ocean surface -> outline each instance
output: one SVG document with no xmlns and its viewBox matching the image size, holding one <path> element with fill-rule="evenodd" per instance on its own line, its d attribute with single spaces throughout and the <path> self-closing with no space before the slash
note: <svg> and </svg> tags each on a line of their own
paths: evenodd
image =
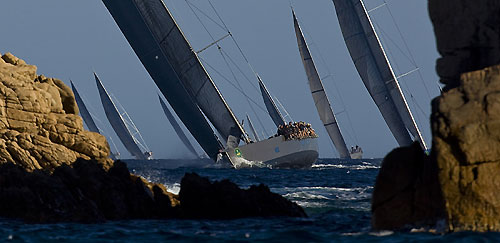
<svg viewBox="0 0 500 243">
<path fill-rule="evenodd" d="M 125 161 L 132 172 L 143 176 L 151 181 L 165 184 L 169 191 L 176 193 L 180 190 L 180 181 L 185 172 L 195 172 L 212 180 L 219 180 L 228 178 L 243 188 L 262 183 L 268 185 L 272 191 L 280 194 L 302 206 L 310 217 L 306 218 L 252 218 L 233 220 L 142 220 L 116 221 L 98 224 L 25 224 L 21 221 L 0 219 L 0 241 L 23 242 L 113 242 L 121 241 L 138 242 L 178 241 L 197 242 L 241 241 L 302 242 L 356 242 L 383 241 L 392 242 L 425 241 L 446 241 L 479 242 L 500 241 L 500 233 L 488 233 L 484 234 L 467 232 L 442 235 L 427 233 L 401 233 L 388 231 L 374 232 L 370 230 L 370 200 L 374 183 L 380 165 L 381 159 L 367 159 L 356 161 L 344 162 L 337 159 L 321 159 L 310 169 L 280 169 L 258 168 L 244 169 L 212 168 L 198 168 L 208 161 L 161 160 L 145 161 Z M 177 167 L 182 164 L 190 167 Z"/>
</svg>

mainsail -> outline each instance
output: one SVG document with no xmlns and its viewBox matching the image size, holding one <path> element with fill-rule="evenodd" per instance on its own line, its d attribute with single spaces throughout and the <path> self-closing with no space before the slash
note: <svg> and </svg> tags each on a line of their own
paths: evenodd
<svg viewBox="0 0 500 243">
<path fill-rule="evenodd" d="M 145 160 L 148 159 L 143 153 L 136 142 L 133 136 L 128 129 L 122 116 L 118 111 L 114 103 L 111 99 L 108 93 L 102 84 L 102 83 L 96 74 L 94 72 L 94 75 L 97 85 L 103 107 L 106 115 L 109 121 L 119 138 L 122 142 L 125 147 L 130 153 L 133 156 L 137 159 Z"/>
<path fill-rule="evenodd" d="M 199 157 L 195 150 L 193 146 L 189 141 L 187 137 L 184 133 L 172 114 L 160 96 L 158 96 L 161 105 L 163 109 L 165 114 L 175 131 L 178 136 L 184 144 L 193 155 L 198 158 Z"/>
<path fill-rule="evenodd" d="M 281 125 L 285 124 L 284 118 L 278 109 L 273 99 L 264 84 L 260 77 L 260 76 L 257 75 L 259 85 L 264 102 L 268 112 L 271 118 L 277 127 Z"/>
<path fill-rule="evenodd" d="M 86 106 L 72 81 L 70 80 L 71 85 L 75 98 L 77 104 L 79 108 L 80 114 L 83 120 L 87 126 L 89 130 L 89 131 L 97 133 L 102 134 L 102 133 L 99 128 L 98 128 Z M 117 158 L 114 153 L 110 150 L 110 158 L 114 160 L 118 159 Z"/>
<path fill-rule="evenodd" d="M 294 26 L 298 45 L 303 64 L 309 81 L 309 85 L 314 102 L 321 120 L 329 135 L 335 147 L 339 154 L 340 158 L 350 158 L 350 155 L 338 125 L 334 114 L 320 78 L 311 55 L 295 14 L 293 10 L 292 11 L 294 22 Z"/>
<path fill-rule="evenodd" d="M 135 19 L 147 28 L 140 32 L 149 31 L 156 43 L 155 47 L 159 47 L 161 52 L 170 64 L 177 77 L 192 98 L 221 135 L 223 140 L 226 140 L 230 134 L 238 138 L 243 137 L 246 143 L 248 141 L 244 131 L 217 88 L 203 66 L 162 0 L 103 0 L 114 16 L 112 9 L 122 8 L 133 8 L 131 9 L 126 9 L 126 12 L 135 11 L 134 17 L 127 17 L 128 21 Z M 119 24 L 124 32 L 131 28 Z M 136 15 L 140 14 L 140 19 L 136 19 Z M 148 49 L 154 51 L 153 46 Z M 118 23 L 122 20 L 115 19 Z M 160 56 L 156 55 L 155 58 Z"/>
<path fill-rule="evenodd" d="M 179 63 L 177 63 L 177 58 L 172 58 L 172 52 L 176 52 L 176 49 L 165 48 L 166 44 L 175 45 L 182 45 L 186 48 L 186 41 L 178 29 L 170 14 L 161 0 L 150 0 L 146 1 L 136 0 L 103 0 L 103 2 L 140 60 L 162 93 L 181 120 L 209 157 L 216 161 L 217 155 L 224 147 L 220 142 L 198 106 L 197 101 L 192 95 L 192 90 L 188 91 L 188 87 L 184 86 L 179 69 Z M 181 39 L 169 41 L 174 36 Z M 189 66 L 189 62 L 180 62 Z M 150 6 L 147 11 L 144 6 Z M 170 33 L 177 29 L 174 34 Z M 191 48 L 187 52 L 192 52 Z"/>
<path fill-rule="evenodd" d="M 412 144 L 411 134 L 414 139 L 418 140 L 423 148 L 426 149 L 425 143 L 417 126 L 391 67 L 363 3 L 361 0 L 333 0 L 337 15 L 344 39 L 353 61 L 361 78 L 385 120 L 387 124 L 400 146 L 406 146 Z"/>
<path fill-rule="evenodd" d="M 250 129 L 252 132 L 254 136 L 255 141 L 258 142 L 260 141 L 260 139 L 254 127 L 252 122 L 251 121 L 249 116 L 247 114 L 246 117 L 247 118 Z"/>
</svg>

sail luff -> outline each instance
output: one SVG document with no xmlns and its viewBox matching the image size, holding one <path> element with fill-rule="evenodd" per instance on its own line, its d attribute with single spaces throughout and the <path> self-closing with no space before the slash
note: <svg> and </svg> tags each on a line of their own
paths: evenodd
<svg viewBox="0 0 500 243">
<path fill-rule="evenodd" d="M 250 119 L 248 115 L 246 115 L 247 121 L 248 119 L 249 126 L 254 136 L 255 141 L 258 142 L 260 141 L 260 139 L 253 125 L 253 124 Z"/>
<path fill-rule="evenodd" d="M 216 160 L 219 152 L 225 148 L 221 143 L 195 101 L 184 86 L 178 74 L 161 47 L 150 27 L 141 14 L 141 11 L 137 8 L 134 0 L 103 0 L 103 2 L 139 59 L 157 86 L 169 103 L 180 119 L 202 148 L 211 159 Z M 172 24 L 171 29 L 175 28 Z"/>
<path fill-rule="evenodd" d="M 145 160 L 147 159 L 133 138 L 124 121 L 122 116 L 119 113 L 114 103 L 111 99 L 108 93 L 102 84 L 102 83 L 96 74 L 94 72 L 94 76 L 97 85 L 101 100 L 106 116 L 112 127 L 127 150 L 137 159 Z"/>
<path fill-rule="evenodd" d="M 412 143 L 410 134 L 426 149 L 425 143 L 417 126 L 389 62 L 362 1 L 358 0 L 333 0 L 335 8 L 344 39 L 354 63 L 365 85 L 380 111 L 391 131 L 398 142 L 402 146 L 406 146 Z"/>
<path fill-rule="evenodd" d="M 166 6 L 162 0 L 132 0 L 135 6 L 163 53 L 165 55 L 184 86 L 190 95 L 209 120 L 221 135 L 223 140 L 226 140 L 231 134 L 239 139 L 243 138 L 245 142 L 249 142 L 241 125 L 229 107 L 213 81 L 207 72 Z"/>
<path fill-rule="evenodd" d="M 299 50 L 304 67 L 307 75 L 312 96 L 320 118 L 332 141 L 336 149 L 339 154 L 340 158 L 350 158 L 350 155 L 339 127 L 323 85 L 318 73 L 310 52 L 294 12 L 292 11 L 294 22 L 294 26 Z"/>
<path fill-rule="evenodd" d="M 167 118 L 174 129 L 174 130 L 178 136 L 191 153 L 196 157 L 199 157 L 194 148 L 187 137 L 184 133 L 165 103 L 164 102 L 160 96 L 158 96 L 160 103 Z"/>
<path fill-rule="evenodd" d="M 277 127 L 281 125 L 285 124 L 284 118 L 278 109 L 273 99 L 260 77 L 260 76 L 257 75 L 259 85 L 264 102 L 267 110 L 271 118 Z"/>
</svg>

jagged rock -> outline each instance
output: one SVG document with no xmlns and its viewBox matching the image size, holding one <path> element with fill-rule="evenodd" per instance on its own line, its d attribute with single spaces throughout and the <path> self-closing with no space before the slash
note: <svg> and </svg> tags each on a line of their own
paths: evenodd
<svg viewBox="0 0 500 243">
<path fill-rule="evenodd" d="M 437 167 L 422 150 L 418 142 L 415 142 L 412 146 L 397 148 L 390 152 L 383 160 L 375 185 L 372 200 L 372 225 L 375 230 L 396 229 L 400 229 L 408 225 L 412 227 L 425 226 L 433 226 L 440 220 L 445 218 L 444 205 L 437 175 Z"/>
<path fill-rule="evenodd" d="M 163 186 L 150 183 L 139 177 L 131 175 L 123 162 L 117 161 L 106 171 L 103 166 L 95 161 L 88 161 L 79 159 L 71 166 L 63 165 L 54 169 L 53 173 L 39 170 L 28 172 L 23 168 L 11 163 L 0 165 L 0 213 L 0 217 L 18 218 L 30 222 L 94 222 L 107 220 L 128 219 L 162 218 L 175 217 L 179 215 L 174 207 L 178 204 L 177 196 L 166 191 Z"/>
<path fill-rule="evenodd" d="M 52 170 L 56 167 L 64 164 L 69 165 L 78 158 L 89 159 L 94 159 L 101 162 L 107 168 L 112 166 L 112 162 L 109 158 L 109 146 L 105 138 L 99 134 L 89 132 L 84 130 L 82 121 L 78 114 L 78 109 L 71 89 L 59 80 L 36 74 L 36 66 L 28 65 L 22 60 L 8 53 L 1 56 L 0 69 L 0 164 L 9 162 L 21 166 L 29 171 L 40 169 Z"/>
<path fill-rule="evenodd" d="M 460 86 L 444 93 L 433 101 L 432 123 L 433 137 L 433 157 L 439 168 L 439 180 L 446 203 L 446 208 L 449 230 L 500 231 L 500 194 L 498 190 L 500 186 L 500 66 L 494 66 L 482 70 L 468 73 L 462 75 Z"/>
<path fill-rule="evenodd" d="M 446 84 L 445 90 L 459 86 L 460 75 L 463 73 L 482 69 L 493 65 L 500 64 L 500 1 L 496 0 L 483 0 L 479 1 L 471 0 L 428 0 L 429 13 L 433 24 L 436 37 L 438 50 L 442 57 L 437 61 L 436 68 L 442 83 Z"/>
<path fill-rule="evenodd" d="M 248 217 L 267 217 L 276 216 L 305 217 L 307 216 L 301 207 L 277 194 L 270 191 L 268 187 L 262 184 L 258 186 L 252 186 L 246 190 L 241 189 L 235 184 L 227 180 L 217 181 L 211 183 L 208 178 L 204 178 L 194 173 L 187 173 L 181 181 L 181 189 L 179 194 L 179 198 L 183 217 L 192 218 L 225 219 Z"/>
</svg>

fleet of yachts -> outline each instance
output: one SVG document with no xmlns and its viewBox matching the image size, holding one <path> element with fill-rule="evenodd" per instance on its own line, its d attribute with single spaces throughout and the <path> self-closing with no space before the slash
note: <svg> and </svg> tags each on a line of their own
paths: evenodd
<svg viewBox="0 0 500 243">
<path fill-rule="evenodd" d="M 261 139 L 247 114 L 248 127 L 252 136 L 244 129 L 243 123 L 238 120 L 178 25 L 163 0 L 102 0 L 118 26 L 160 91 L 159 100 L 165 114 L 180 139 L 192 155 L 199 158 L 207 156 L 216 162 L 234 165 L 243 161 L 257 162 L 277 168 L 310 167 L 318 158 L 317 134 L 323 132 L 315 132 L 307 122 L 292 123 L 285 120 L 276 103 L 259 75 L 255 73 L 266 109 L 276 126 L 277 134 L 266 139 Z M 362 0 L 333 0 L 339 22 L 345 42 L 360 77 L 400 147 L 410 145 L 416 139 L 425 151 L 426 145 L 412 114 Z M 292 8 L 293 23 L 299 51 L 307 78 L 311 94 L 319 117 L 324 127 L 341 159 L 362 159 L 362 149 L 357 144 L 349 150 L 343 136 L 335 115 L 296 15 Z M 98 76 L 93 73 L 106 116 L 113 129 L 124 146 L 133 157 L 140 160 L 152 159 L 152 153 L 127 113 L 116 102 L 107 91 Z M 80 113 L 90 131 L 102 133 L 91 116 L 73 82 L 71 82 Z M 203 150 L 203 154 L 199 154 L 178 123 L 173 113 L 174 112 Z M 115 159 L 119 156 L 118 151 L 113 151 L 110 156 Z M 166 99 L 173 111 L 169 109 L 162 96 Z"/>
</svg>

